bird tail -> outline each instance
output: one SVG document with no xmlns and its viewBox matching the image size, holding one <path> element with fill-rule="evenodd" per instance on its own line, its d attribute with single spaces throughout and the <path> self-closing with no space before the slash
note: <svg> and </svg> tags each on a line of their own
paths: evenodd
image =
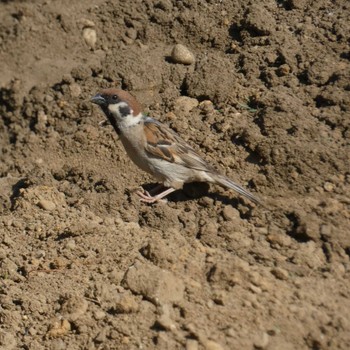
<svg viewBox="0 0 350 350">
<path fill-rule="evenodd" d="M 247 198 L 253 202 L 257 204 L 261 204 L 261 201 L 256 197 L 248 191 L 238 184 L 226 177 L 222 175 L 218 174 L 211 174 L 213 179 L 215 183 L 219 184 L 221 186 L 232 189 L 243 196 Z"/>
</svg>

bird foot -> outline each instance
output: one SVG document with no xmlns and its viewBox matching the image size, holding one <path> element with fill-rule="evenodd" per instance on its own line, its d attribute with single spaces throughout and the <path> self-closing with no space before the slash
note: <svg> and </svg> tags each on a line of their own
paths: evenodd
<svg viewBox="0 0 350 350">
<path fill-rule="evenodd" d="M 141 190 L 143 191 L 137 191 L 136 193 L 141 197 L 139 201 L 147 203 L 151 204 L 157 202 L 165 202 L 166 204 L 167 200 L 164 197 L 171 193 L 175 191 L 175 189 L 171 188 L 169 188 L 156 195 L 152 195 L 147 191 L 143 189 Z M 152 192 L 154 192 L 155 189 L 154 188 Z"/>
<path fill-rule="evenodd" d="M 149 192 L 145 190 L 143 192 L 141 191 L 137 191 L 136 194 L 140 197 L 140 202 L 148 203 L 151 204 L 157 202 L 162 202 L 166 203 L 168 199 L 158 198 L 159 195 L 153 196 L 151 196 Z"/>
</svg>

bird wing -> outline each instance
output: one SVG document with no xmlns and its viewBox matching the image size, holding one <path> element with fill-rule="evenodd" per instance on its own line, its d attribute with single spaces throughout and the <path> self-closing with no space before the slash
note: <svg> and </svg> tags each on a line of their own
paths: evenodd
<svg viewBox="0 0 350 350">
<path fill-rule="evenodd" d="M 151 118 L 147 118 L 144 123 L 144 130 L 146 141 L 145 150 L 149 155 L 169 162 L 178 164 L 193 169 L 203 171 L 215 171 L 215 169 L 210 165 L 190 146 L 178 135 L 172 130 L 165 125 Z"/>
</svg>

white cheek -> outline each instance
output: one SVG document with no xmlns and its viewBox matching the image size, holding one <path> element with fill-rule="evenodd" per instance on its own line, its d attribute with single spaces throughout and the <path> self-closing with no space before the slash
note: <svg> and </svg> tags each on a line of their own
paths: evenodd
<svg viewBox="0 0 350 350">
<path fill-rule="evenodd" d="M 118 104 L 112 104 L 108 105 L 108 108 L 109 112 L 113 113 L 112 114 L 117 116 L 120 117 L 119 108 Z"/>
</svg>

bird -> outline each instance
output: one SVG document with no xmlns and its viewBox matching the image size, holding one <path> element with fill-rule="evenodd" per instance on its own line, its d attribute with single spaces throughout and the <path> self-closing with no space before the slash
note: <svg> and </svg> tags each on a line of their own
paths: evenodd
<svg viewBox="0 0 350 350">
<path fill-rule="evenodd" d="M 115 88 L 109 88 L 102 90 L 92 97 L 91 102 L 100 106 L 107 119 L 118 135 L 129 157 L 139 168 L 153 176 L 160 184 L 150 191 L 141 190 L 137 192 L 142 202 L 153 203 L 163 200 L 170 193 L 183 188 L 184 183 L 199 182 L 204 182 L 216 184 L 226 188 L 232 189 L 256 204 L 260 203 L 259 199 L 240 185 L 220 173 L 174 131 L 164 124 L 144 114 L 140 103 L 127 91 Z"/>
</svg>

